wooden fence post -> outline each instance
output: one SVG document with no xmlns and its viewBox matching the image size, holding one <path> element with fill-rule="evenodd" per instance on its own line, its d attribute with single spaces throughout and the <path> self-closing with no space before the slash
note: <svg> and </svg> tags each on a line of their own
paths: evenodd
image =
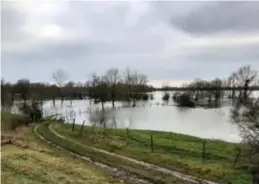
<svg viewBox="0 0 259 184">
<path fill-rule="evenodd" d="M 80 134 L 81 136 L 84 128 L 85 120 L 84 120 L 81 126 L 80 130 Z"/>
<path fill-rule="evenodd" d="M 202 162 L 203 164 L 205 160 L 206 148 L 206 141 L 204 140 L 202 144 L 203 144 L 202 158 Z"/>
<path fill-rule="evenodd" d="M 73 120 L 72 130 L 74 133 L 75 121 L 75 117 Z"/>
<path fill-rule="evenodd" d="M 127 137 L 129 137 L 129 129 L 128 128 L 126 129 Z"/>
<path fill-rule="evenodd" d="M 150 137 L 151 145 L 150 143 L 151 147 L 151 150 L 153 153 L 154 149 L 153 142 L 153 138 L 152 133 Z"/>
<path fill-rule="evenodd" d="M 237 148 L 237 154 L 233 164 L 233 166 L 234 168 L 241 155 L 241 149 L 239 148 Z"/>
</svg>

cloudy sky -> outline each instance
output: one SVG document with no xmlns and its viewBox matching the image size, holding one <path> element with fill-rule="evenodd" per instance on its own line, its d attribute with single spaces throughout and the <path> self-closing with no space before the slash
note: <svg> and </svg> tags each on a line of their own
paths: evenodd
<svg viewBox="0 0 259 184">
<path fill-rule="evenodd" d="M 20 78 L 27 78 L 33 81 L 53 81 L 51 75 L 56 69 L 64 69 L 69 75 L 69 80 L 84 81 L 94 72 L 101 74 L 111 67 L 116 67 L 122 70 L 128 67 L 139 70 L 149 76 L 149 80 L 155 84 L 161 84 L 167 81 L 176 85 L 182 82 L 197 78 L 211 79 L 215 77 L 225 77 L 242 65 L 251 64 L 253 68 L 259 69 L 259 2 L 139 2 L 135 1 L 121 2 L 110 2 L 34 1 L 21 1 L 17 2 L 1 2 L 1 51 L 2 77 L 6 80 L 14 82 Z"/>
</svg>

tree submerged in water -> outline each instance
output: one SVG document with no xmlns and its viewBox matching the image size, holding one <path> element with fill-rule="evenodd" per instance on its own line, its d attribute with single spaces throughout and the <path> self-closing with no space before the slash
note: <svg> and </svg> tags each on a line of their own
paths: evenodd
<svg viewBox="0 0 259 184">
<path fill-rule="evenodd" d="M 31 122 L 35 122 L 41 120 L 43 116 L 42 115 L 42 111 L 40 107 L 40 102 L 36 101 L 32 101 L 30 104 L 28 103 L 23 104 L 20 108 L 21 112 L 28 117 L 28 122 L 26 123 Z"/>
<path fill-rule="evenodd" d="M 169 93 L 165 93 L 162 98 L 164 100 L 162 101 L 167 101 L 168 103 L 170 96 L 170 94 Z"/>
<path fill-rule="evenodd" d="M 246 155 L 247 153 L 247 158 L 249 158 L 249 163 L 245 163 L 251 172 L 253 173 L 254 177 L 255 183 L 259 183 L 259 98 L 255 99 L 251 99 L 239 101 L 233 106 L 231 113 L 231 117 L 234 123 L 238 125 L 241 131 L 241 133 L 243 137 L 243 141 L 249 146 L 248 150 L 245 150 Z"/>
<path fill-rule="evenodd" d="M 181 93 L 175 93 L 173 96 L 174 103 L 175 102 L 179 105 L 177 106 L 184 107 L 191 107 L 191 108 L 195 107 L 195 104 L 190 95 L 187 93 L 179 94 Z"/>
</svg>

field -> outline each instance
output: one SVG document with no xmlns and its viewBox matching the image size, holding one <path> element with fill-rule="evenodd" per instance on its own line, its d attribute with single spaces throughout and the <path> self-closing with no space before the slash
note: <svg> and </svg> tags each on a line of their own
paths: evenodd
<svg viewBox="0 0 259 184">
<path fill-rule="evenodd" d="M 189 184 L 190 182 L 182 180 L 170 174 L 158 172 L 152 169 L 136 163 L 99 152 L 80 145 L 88 146 L 101 149 L 124 156 L 160 166 L 168 169 L 200 178 L 221 183 L 244 184 L 248 184 L 252 183 L 252 176 L 242 169 L 242 163 L 246 163 L 247 159 L 242 152 L 237 151 L 246 145 L 225 142 L 217 140 L 204 140 L 196 137 L 173 133 L 165 132 L 138 130 L 112 129 L 95 128 L 85 126 L 75 125 L 74 131 L 72 131 L 72 125 L 66 124 L 52 124 L 50 120 L 44 120 L 48 123 L 43 123 L 38 126 L 38 133 L 53 143 L 62 147 L 67 150 L 82 156 L 90 158 L 94 161 L 122 171 L 126 175 L 149 181 L 153 183 L 162 183 Z M 8 144 L 2 147 L 1 153 L 2 170 L 1 179 L 2 183 L 91 183 L 97 184 L 102 183 L 129 183 L 128 179 L 115 176 L 89 163 L 73 157 L 67 153 L 47 144 L 38 138 L 33 130 L 33 126 L 28 127 L 24 127 L 22 132 L 13 132 L 20 135 L 13 140 L 12 144 Z M 9 132 L 16 123 L 22 121 L 24 117 L 17 115 L 13 115 L 7 112 L 2 112 L 2 125 L 4 132 Z M 69 141 L 56 136 L 50 129 L 52 129 L 69 139 Z M 81 144 L 72 144 L 76 142 Z"/>
<path fill-rule="evenodd" d="M 115 153 L 162 166 L 169 169 L 178 171 L 206 179 L 222 183 L 244 184 L 248 184 L 252 182 L 251 175 L 240 168 L 242 167 L 241 163 L 245 162 L 245 158 L 242 153 L 238 152 L 238 148 L 244 145 L 214 140 L 205 140 L 195 137 L 180 134 L 152 131 L 136 130 L 108 129 L 85 127 L 82 135 L 79 135 L 80 129 L 79 125 L 74 126 L 76 131 L 72 132 L 72 126 L 65 124 L 55 124 L 51 127 L 61 134 L 73 140 L 81 143 L 110 151 Z M 151 141 L 151 134 L 153 141 L 153 147 Z M 94 154 L 92 157 L 96 157 Z"/>
<path fill-rule="evenodd" d="M 127 173 L 127 175 L 134 175 L 135 177 L 149 181 L 153 183 L 167 183 L 184 184 L 188 184 L 191 182 L 186 182 L 169 174 L 164 174 L 153 170 L 153 169 L 145 167 L 127 160 L 118 158 L 113 156 L 102 153 L 101 152 L 86 148 L 72 142 L 63 139 L 58 137 L 51 132 L 48 127 L 50 125 L 45 123 L 46 124 L 41 124 L 38 129 L 38 132 L 51 142 L 64 148 L 65 149 L 77 154 L 83 156 L 90 158 L 96 162 L 102 163 L 114 168 L 116 168 L 123 171 Z"/>
<path fill-rule="evenodd" d="M 86 183 L 93 184 L 109 184 L 124 183 L 123 181 L 115 178 L 92 165 L 81 161 L 67 154 L 52 147 L 47 145 L 38 139 L 34 134 L 31 128 L 26 128 L 25 132 L 24 137 L 17 140 L 12 144 L 2 146 L 1 153 L 1 164 L 2 169 L 1 178 L 1 183 L 6 184 L 21 184 L 19 183 L 27 184 L 31 183 L 35 184 L 64 183 L 73 183 L 82 184 Z"/>
</svg>

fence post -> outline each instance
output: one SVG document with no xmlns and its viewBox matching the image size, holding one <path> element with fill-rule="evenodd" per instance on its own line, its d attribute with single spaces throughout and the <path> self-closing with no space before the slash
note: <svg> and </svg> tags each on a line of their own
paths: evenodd
<svg viewBox="0 0 259 184">
<path fill-rule="evenodd" d="M 204 140 L 202 144 L 203 144 L 202 158 L 202 162 L 203 164 L 205 160 L 206 148 L 206 141 Z"/>
<path fill-rule="evenodd" d="M 153 142 L 153 138 L 152 133 L 150 137 L 151 145 L 151 150 L 153 153 L 154 149 Z"/>
<path fill-rule="evenodd" d="M 80 131 L 80 135 L 82 135 L 83 130 L 85 122 L 85 120 L 84 120 L 81 126 Z"/>
<path fill-rule="evenodd" d="M 72 130 L 74 133 L 75 121 L 75 117 L 73 120 Z"/>
<path fill-rule="evenodd" d="M 233 164 L 233 166 L 234 168 L 241 155 L 241 149 L 239 148 L 237 148 L 237 154 Z"/>
<path fill-rule="evenodd" d="M 129 129 L 128 128 L 126 129 L 127 137 L 129 137 Z"/>
</svg>

